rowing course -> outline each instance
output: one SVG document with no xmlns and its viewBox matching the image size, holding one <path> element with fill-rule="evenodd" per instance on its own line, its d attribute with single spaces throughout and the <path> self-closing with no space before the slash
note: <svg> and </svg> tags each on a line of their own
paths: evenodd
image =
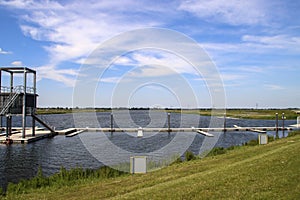
<svg viewBox="0 0 300 200">
<path fill-rule="evenodd" d="M 195 127 L 187 128 L 140 128 L 142 127 L 136 128 L 87 128 L 89 127 L 83 128 L 70 128 L 53 132 L 48 131 L 44 131 L 38 128 L 34 136 L 31 135 L 31 130 L 26 130 L 25 138 L 23 138 L 20 130 L 21 129 L 17 127 L 13 129 L 17 130 L 9 138 L 13 140 L 13 143 L 28 143 L 55 136 L 56 135 L 64 135 L 67 137 L 72 137 L 84 132 L 112 132 L 110 133 L 117 132 L 137 132 L 142 130 L 142 132 L 164 132 L 168 133 L 173 132 L 196 132 L 208 137 L 212 137 L 214 136 L 208 132 L 220 132 L 245 131 L 261 133 L 266 133 L 266 131 L 277 131 L 275 130 L 281 131 L 285 130 L 289 131 L 294 129 L 290 127 L 277 127 L 279 128 L 273 127 L 240 127 L 236 126 L 232 128 L 225 127 L 227 128 L 193 128 Z M 1 132 L 0 139 L 0 143 L 4 143 L 6 140 L 6 134 Z"/>
<path fill-rule="evenodd" d="M 230 127 L 222 128 L 196 128 L 190 127 L 192 128 L 143 128 L 141 129 L 145 132 L 193 132 L 197 131 L 214 132 L 238 131 L 247 131 L 256 132 L 253 130 L 262 131 L 267 131 L 286 130 L 293 130 L 292 128 L 288 127 L 277 127 L 279 128 L 273 127 L 238 127 L 228 128 Z M 81 130 L 91 132 L 136 132 L 140 129 L 138 128 L 90 128 L 86 127 L 88 128 L 73 128 L 76 130 Z"/>
</svg>

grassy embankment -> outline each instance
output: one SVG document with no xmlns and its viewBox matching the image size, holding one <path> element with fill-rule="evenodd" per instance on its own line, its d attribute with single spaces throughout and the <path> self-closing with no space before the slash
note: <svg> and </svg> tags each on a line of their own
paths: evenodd
<svg viewBox="0 0 300 200">
<path fill-rule="evenodd" d="M 21 190 L 18 194 L 10 193 L 4 198 L 9 199 L 103 199 L 107 198 L 110 199 L 300 199 L 300 137 L 299 132 L 295 136 L 277 140 L 267 145 L 247 146 L 236 147 L 231 150 L 227 150 L 225 154 L 218 155 L 176 164 L 170 166 L 157 171 L 141 175 L 129 175 L 108 179 L 88 179 L 71 184 L 61 185 L 58 187 L 43 187 L 39 189 L 28 189 L 23 195 Z"/>
</svg>

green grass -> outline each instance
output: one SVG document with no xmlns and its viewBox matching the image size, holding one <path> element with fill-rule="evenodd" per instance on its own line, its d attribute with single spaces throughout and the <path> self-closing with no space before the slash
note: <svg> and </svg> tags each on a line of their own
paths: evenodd
<svg viewBox="0 0 300 200">
<path fill-rule="evenodd" d="M 288 137 L 292 137 L 298 135 L 300 135 L 300 130 L 294 130 L 296 131 L 289 132 Z"/>
<path fill-rule="evenodd" d="M 275 115 L 277 112 L 280 120 L 281 120 L 282 114 L 282 113 L 286 113 L 285 114 L 286 119 L 296 119 L 298 115 L 297 114 L 294 110 L 295 109 L 227 109 L 226 112 L 226 116 L 229 117 L 237 118 L 250 119 L 275 119 Z M 77 108 L 73 109 L 69 108 L 38 108 L 37 110 L 37 114 L 63 114 L 77 112 L 109 112 L 113 111 L 109 108 L 95 108 L 97 109 L 88 108 L 82 109 L 84 108 Z M 161 109 L 157 109 L 157 111 L 163 111 L 173 113 L 197 114 L 198 114 L 206 116 L 210 116 L 211 114 L 211 109 L 165 109 L 167 110 Z"/>
<path fill-rule="evenodd" d="M 280 121 L 283 113 L 285 114 L 286 119 L 296 119 L 298 115 L 297 114 L 293 109 L 226 109 L 226 116 L 228 117 L 246 119 L 275 119 L 276 113 L 278 113 L 278 117 Z M 186 110 L 185 109 L 181 110 L 179 109 L 177 110 L 167 110 L 168 112 L 172 112 L 190 114 L 199 114 L 205 116 L 210 116 L 211 114 L 211 109 Z"/>
<path fill-rule="evenodd" d="M 104 166 L 96 170 L 88 169 L 76 168 L 69 170 L 67 170 L 62 166 L 59 172 L 49 177 L 44 176 L 41 168 L 39 168 L 36 177 L 28 180 L 22 180 L 18 183 L 14 184 L 9 182 L 6 193 L 19 194 L 27 193 L 27 191 L 50 187 L 55 188 L 59 188 L 65 185 L 72 185 L 77 184 L 82 182 L 91 181 L 95 179 L 105 179 L 122 176 L 127 174 L 127 173 L 105 166 Z"/>
<path fill-rule="evenodd" d="M 64 114 L 73 113 L 90 112 L 111 112 L 111 109 L 107 108 L 109 109 L 100 108 L 102 109 L 83 108 L 74 108 L 76 109 L 68 108 L 61 108 L 57 107 L 59 108 L 37 108 L 37 109 L 36 113 L 40 115 L 53 114 Z"/>
<path fill-rule="evenodd" d="M 275 119 L 276 113 L 278 113 L 279 119 L 280 121 L 282 113 L 286 113 L 285 114 L 286 119 L 296 119 L 297 115 L 293 110 L 289 109 L 227 109 L 226 112 L 226 116 L 228 117 L 246 119 Z M 198 114 L 206 116 L 210 116 L 211 115 L 211 111 L 212 110 L 209 109 L 205 110 L 184 110 L 180 111 L 183 113 L 192 114 Z M 177 112 L 181 112 L 179 111 L 174 111 Z"/>
<path fill-rule="evenodd" d="M 224 150 L 218 149 L 216 155 L 212 155 L 201 159 L 192 160 L 188 162 L 177 163 L 157 171 L 141 175 L 130 175 L 107 179 L 85 179 L 86 181 L 75 182 L 71 184 L 60 185 L 59 187 L 44 187 L 37 189 L 28 189 L 25 194 L 8 193 L 4 199 L 109 199 L 300 199 L 300 134 L 295 134 L 294 136 L 274 141 L 266 145 L 246 146 L 235 147 L 220 154 Z"/>
<path fill-rule="evenodd" d="M 280 121 L 283 113 L 285 114 L 286 119 L 295 119 L 297 118 L 297 114 L 294 110 L 290 109 L 248 109 L 227 109 L 226 112 L 227 117 L 243 118 L 248 119 L 275 119 L 276 113 L 278 113 L 278 117 Z"/>
</svg>

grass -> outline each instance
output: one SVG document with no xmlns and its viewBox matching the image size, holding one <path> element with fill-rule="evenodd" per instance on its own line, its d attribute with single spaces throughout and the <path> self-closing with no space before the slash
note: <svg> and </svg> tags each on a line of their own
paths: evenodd
<svg viewBox="0 0 300 200">
<path fill-rule="evenodd" d="M 278 113 L 278 118 L 281 119 L 283 112 L 285 115 L 286 119 L 295 119 L 297 118 L 297 114 L 294 110 L 290 109 L 248 109 L 250 110 L 244 109 L 227 109 L 226 112 L 227 117 L 243 118 L 248 119 L 275 119 L 276 113 Z"/>
<path fill-rule="evenodd" d="M 87 112 L 111 112 L 111 109 L 108 108 L 108 109 L 101 108 L 97 109 L 89 108 L 73 108 L 75 109 L 69 108 L 63 108 L 60 107 L 56 108 L 38 108 L 36 112 L 36 113 L 40 115 L 53 114 L 66 114 L 70 113 Z"/>
<path fill-rule="evenodd" d="M 291 132 L 288 134 L 288 137 L 292 137 L 298 135 L 300 135 L 300 130 L 296 130 Z"/>
<path fill-rule="evenodd" d="M 286 119 L 296 119 L 298 115 L 293 109 L 226 109 L 226 117 L 238 118 L 245 119 L 275 119 L 276 113 L 278 113 L 278 117 L 281 121 L 282 113 L 286 114 L 285 115 Z M 211 109 L 204 109 L 192 110 L 194 109 L 188 110 L 184 110 L 177 109 L 179 110 L 168 110 L 168 112 L 175 112 L 189 114 L 199 114 L 205 116 L 210 116 L 211 114 Z"/>
<path fill-rule="evenodd" d="M 21 194 L 25 193 L 29 190 L 35 190 L 41 188 L 45 188 L 50 187 L 55 188 L 59 188 L 65 185 L 72 185 L 87 181 L 87 180 L 91 181 L 95 179 L 105 179 L 122 176 L 127 173 L 105 166 L 104 166 L 96 170 L 88 169 L 76 168 L 69 170 L 67 170 L 62 166 L 59 172 L 49 177 L 44 176 L 41 168 L 39 168 L 36 177 L 28 180 L 21 180 L 18 184 L 10 183 L 9 182 L 6 193 Z"/>
<path fill-rule="evenodd" d="M 62 185 L 58 187 L 44 187 L 37 189 L 28 189 L 25 194 L 9 193 L 3 199 L 300 199 L 300 147 L 300 134 L 299 132 L 290 137 L 281 139 L 265 145 L 248 146 L 243 146 L 236 148 L 231 148 L 224 153 L 222 149 L 216 150 L 216 153 L 202 159 L 197 159 L 187 162 L 177 163 L 157 171 L 140 175 L 130 175 L 107 179 L 87 179 L 83 181 L 75 183 Z"/>
<path fill-rule="evenodd" d="M 226 116 L 229 117 L 235 118 L 252 119 L 275 119 L 275 114 L 278 113 L 279 117 L 280 120 L 282 116 L 282 113 L 286 113 L 285 114 L 286 119 L 296 119 L 298 115 L 297 114 L 293 109 L 227 109 L 226 112 Z M 64 114 L 76 112 L 111 112 L 111 108 L 98 108 L 94 109 L 90 108 L 77 108 L 73 109 L 69 108 L 61 108 L 57 107 L 59 108 L 38 108 L 37 110 L 37 114 Z M 158 109 L 158 111 L 164 111 L 176 113 L 194 114 L 198 114 L 206 116 L 210 116 L 211 114 L 211 109 L 165 109 L 167 110 L 162 109 Z"/>
</svg>

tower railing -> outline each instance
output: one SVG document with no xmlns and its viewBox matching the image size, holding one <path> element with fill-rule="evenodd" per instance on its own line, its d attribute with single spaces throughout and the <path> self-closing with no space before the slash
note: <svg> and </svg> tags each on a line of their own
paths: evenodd
<svg viewBox="0 0 300 200">
<path fill-rule="evenodd" d="M 36 71 L 27 67 L 21 66 L 19 67 L 0 67 L 0 123 L 2 128 L 2 117 L 5 115 L 8 119 L 12 116 L 22 115 L 22 138 L 25 138 L 26 126 L 26 121 L 27 117 L 35 115 L 36 105 L 36 99 L 38 95 L 36 93 Z M 35 122 L 37 120 L 33 118 L 32 123 L 32 136 L 36 135 L 35 134 Z M 6 80 L 9 85 L 2 85 L 2 80 Z M 6 123 L 7 130 L 8 131 L 12 124 Z M 5 79 L 2 79 L 4 72 L 8 74 Z M 16 82 L 22 85 L 14 85 L 15 81 Z M 33 78 L 27 79 L 29 74 Z M 28 85 L 28 80 L 32 81 L 32 83 Z M 7 131 L 7 138 L 9 134 Z M 16 75 L 20 75 L 17 78 Z M 26 87 L 30 85 L 32 87 Z"/>
<path fill-rule="evenodd" d="M 13 87 L 13 88 L 6 86 L 1 86 L 1 93 L 14 93 L 16 91 L 20 91 L 20 93 L 24 93 L 25 89 L 24 91 L 24 86 L 20 85 L 16 86 Z M 34 94 L 34 87 L 26 87 L 26 93 L 33 94 Z"/>
<path fill-rule="evenodd" d="M 9 92 L 9 95 L 3 103 L 3 106 L 0 112 L 0 115 L 5 115 L 9 109 L 15 101 L 19 95 L 20 94 L 24 92 L 24 86 L 17 86 L 13 88 L 12 92 Z M 5 87 L 1 87 L 1 91 L 2 93 L 2 88 L 3 88 Z"/>
</svg>

